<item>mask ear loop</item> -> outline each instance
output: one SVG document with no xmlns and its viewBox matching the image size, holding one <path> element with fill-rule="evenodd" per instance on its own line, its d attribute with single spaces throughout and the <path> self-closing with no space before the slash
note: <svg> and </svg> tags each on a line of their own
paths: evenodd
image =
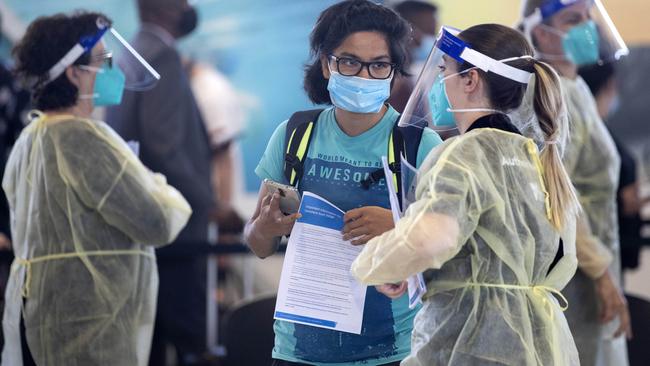
<svg viewBox="0 0 650 366">
<path fill-rule="evenodd" d="M 482 112 L 504 113 L 498 110 L 487 108 L 473 108 L 457 109 L 451 108 L 451 103 L 449 103 L 450 107 L 446 109 L 447 112 L 456 113 L 480 112 Z M 454 74 L 452 74 L 442 78 L 441 81 L 442 82 L 452 77 L 461 75 L 469 72 L 475 69 L 478 69 L 478 67 L 472 67 L 468 69 Z M 446 95 L 446 88 L 445 93 Z"/>
<path fill-rule="evenodd" d="M 88 100 L 98 98 L 99 96 L 99 94 L 98 93 L 95 93 L 91 94 L 80 94 L 78 97 L 78 99 L 84 100 Z"/>
<path fill-rule="evenodd" d="M 326 60 L 328 68 L 328 72 L 329 70 L 330 74 L 335 74 L 333 73 L 339 74 L 338 71 L 334 71 L 331 66 L 330 57 L 331 56 L 326 56 Z"/>
<path fill-rule="evenodd" d="M 99 73 L 103 73 L 106 71 L 102 68 L 94 67 L 95 66 L 83 65 L 77 65 L 76 67 L 83 70 L 91 72 Z"/>
<path fill-rule="evenodd" d="M 93 67 L 95 66 L 83 65 L 76 65 L 75 67 L 85 71 L 92 72 L 93 72 L 97 74 L 106 72 L 105 71 L 105 70 L 101 68 Z M 95 99 L 99 97 L 99 93 L 93 93 L 91 94 L 82 94 L 78 95 L 78 99 L 83 100 L 88 100 Z"/>
<path fill-rule="evenodd" d="M 536 49 L 535 53 L 537 57 L 543 59 L 551 61 L 564 61 L 568 60 L 564 54 L 561 55 L 544 53 L 537 50 Z M 561 38 L 566 38 L 567 34 L 552 27 L 545 24 L 539 24 L 539 26 L 543 28 Z"/>
<path fill-rule="evenodd" d="M 541 23 L 539 26 L 556 35 L 561 38 L 563 38 L 567 37 L 567 33 L 554 28 L 546 24 Z"/>
</svg>

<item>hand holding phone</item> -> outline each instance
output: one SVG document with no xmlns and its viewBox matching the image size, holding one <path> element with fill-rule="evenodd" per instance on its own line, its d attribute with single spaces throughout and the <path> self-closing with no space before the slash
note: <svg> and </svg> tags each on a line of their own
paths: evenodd
<svg viewBox="0 0 650 366">
<path fill-rule="evenodd" d="M 268 179 L 265 179 L 263 183 L 266 188 L 267 192 L 272 195 L 277 192 L 280 197 L 280 201 L 279 205 L 280 211 L 286 215 L 289 215 L 298 212 L 300 205 L 300 197 L 297 189 L 294 187 L 276 182 Z"/>
</svg>

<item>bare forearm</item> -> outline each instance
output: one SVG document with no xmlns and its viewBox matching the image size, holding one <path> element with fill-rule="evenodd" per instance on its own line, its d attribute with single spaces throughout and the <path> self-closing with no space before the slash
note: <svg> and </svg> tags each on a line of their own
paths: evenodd
<svg viewBox="0 0 650 366">
<path fill-rule="evenodd" d="M 215 194 L 217 197 L 219 203 L 228 206 L 230 206 L 232 202 L 234 169 L 233 168 L 232 155 L 230 149 L 228 149 L 213 157 L 213 179 L 215 187 Z"/>
<path fill-rule="evenodd" d="M 244 239 L 247 244 L 254 254 L 260 258 L 265 258 L 273 254 L 277 251 L 281 238 L 282 237 L 276 237 L 264 235 L 256 226 L 256 219 L 248 222 L 245 227 L 244 232 Z"/>
</svg>

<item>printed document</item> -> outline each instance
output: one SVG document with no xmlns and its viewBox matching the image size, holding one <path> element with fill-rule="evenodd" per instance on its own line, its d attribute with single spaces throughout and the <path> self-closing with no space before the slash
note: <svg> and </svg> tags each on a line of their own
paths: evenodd
<svg viewBox="0 0 650 366">
<path fill-rule="evenodd" d="M 301 217 L 295 224 L 292 230 L 285 255 L 277 299 L 274 318 L 281 320 L 357 334 L 361 333 L 367 287 L 356 281 L 350 273 L 351 264 L 361 251 L 363 246 L 354 246 L 348 241 L 343 241 L 344 212 L 320 196 L 304 191 L 300 208 Z"/>
</svg>

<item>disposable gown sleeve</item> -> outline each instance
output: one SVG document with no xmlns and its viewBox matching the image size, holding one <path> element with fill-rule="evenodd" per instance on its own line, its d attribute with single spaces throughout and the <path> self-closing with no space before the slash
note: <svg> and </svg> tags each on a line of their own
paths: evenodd
<svg viewBox="0 0 650 366">
<path fill-rule="evenodd" d="M 396 224 L 395 228 L 369 241 L 352 265 L 352 273 L 361 282 L 368 285 L 377 285 L 387 283 L 396 283 L 424 270 L 440 268 L 444 263 L 455 256 L 476 229 L 481 211 L 479 187 L 474 176 L 465 166 L 456 162 L 439 160 L 422 179 L 418 200 L 410 206 L 402 219 Z"/>
<path fill-rule="evenodd" d="M 583 109 L 582 103 L 588 103 L 578 97 L 585 95 L 590 96 L 589 90 L 585 88 L 582 92 L 575 90 L 576 86 L 564 80 L 565 85 L 570 92 L 566 94 L 569 98 L 566 102 L 574 108 L 567 108 L 570 112 L 570 143 L 564 155 L 563 162 L 573 182 L 582 175 L 578 171 L 580 162 L 590 158 L 583 155 L 588 153 L 585 147 L 589 145 L 589 137 L 593 132 L 588 126 L 584 116 L 577 112 Z M 596 279 L 604 273 L 613 260 L 613 256 L 605 245 L 598 237 L 594 235 L 586 213 L 584 211 L 577 217 L 576 228 L 576 255 L 578 259 L 578 268 L 591 278 Z M 571 99 L 571 95 L 579 100 Z"/>
<path fill-rule="evenodd" d="M 172 242 L 187 222 L 192 211 L 184 197 L 174 188 L 167 184 L 164 176 L 152 173 L 141 163 L 124 142 L 106 125 L 95 126 L 87 122 L 61 123 L 57 130 L 54 140 L 61 177 L 89 208 L 97 210 L 108 223 L 122 231 L 134 241 L 144 244 L 163 245 Z"/>
<path fill-rule="evenodd" d="M 613 260 L 613 256 L 605 245 L 593 234 L 587 217 L 583 211 L 578 217 L 576 227 L 576 253 L 578 261 L 578 267 L 588 276 L 593 279 L 597 279 L 606 271 Z"/>
<path fill-rule="evenodd" d="M 2 183 L 2 187 L 10 209 L 15 207 L 15 190 L 16 186 L 15 177 L 15 153 L 13 150 L 7 161 L 3 175 Z M 10 212 L 14 212 L 11 209 Z"/>
</svg>

